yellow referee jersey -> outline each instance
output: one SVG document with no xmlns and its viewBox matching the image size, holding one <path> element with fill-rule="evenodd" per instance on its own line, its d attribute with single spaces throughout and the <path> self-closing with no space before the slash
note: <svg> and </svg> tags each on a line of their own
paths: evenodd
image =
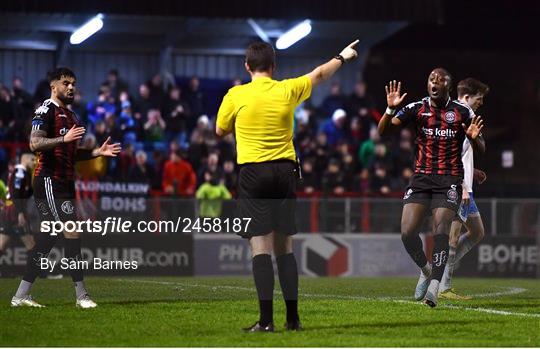
<svg viewBox="0 0 540 349">
<path fill-rule="evenodd" d="M 295 108 L 303 101 L 310 97 L 312 88 L 311 79 L 306 75 L 301 77 L 279 81 L 274 80 L 268 77 L 256 77 L 252 82 L 231 88 L 225 96 L 220 107 L 217 117 L 216 126 L 227 132 L 234 130 L 237 144 L 237 164 L 254 163 L 284 159 L 296 160 L 295 150 L 293 144 L 293 121 Z"/>
</svg>

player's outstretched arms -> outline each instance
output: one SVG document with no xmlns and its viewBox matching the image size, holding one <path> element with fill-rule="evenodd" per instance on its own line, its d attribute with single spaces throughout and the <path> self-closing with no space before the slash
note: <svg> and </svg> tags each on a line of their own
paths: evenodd
<svg viewBox="0 0 540 349">
<path fill-rule="evenodd" d="M 34 152 L 45 151 L 52 149 L 58 145 L 65 143 L 69 143 L 81 139 L 85 132 L 84 127 L 77 127 L 75 125 L 63 136 L 51 138 L 46 137 L 47 133 L 43 130 L 32 130 L 30 136 L 30 150 Z"/>
<path fill-rule="evenodd" d="M 112 137 L 108 137 L 106 141 L 102 145 L 100 148 L 91 149 L 81 148 L 77 149 L 76 161 L 84 161 L 92 159 L 96 157 L 102 156 L 111 157 L 116 157 L 121 151 L 121 147 L 120 143 L 110 144 L 111 138 Z"/>
<path fill-rule="evenodd" d="M 407 93 L 401 94 L 401 81 L 398 82 L 395 80 L 389 82 L 384 88 L 386 91 L 386 102 L 388 106 L 377 126 L 377 131 L 378 129 L 380 135 L 383 136 L 390 132 L 400 128 L 401 124 L 401 120 L 395 117 L 397 107 L 401 104 L 407 95 Z"/>
<path fill-rule="evenodd" d="M 358 56 L 355 46 L 359 43 L 359 40 L 355 40 L 341 51 L 340 54 L 330 60 L 326 63 L 321 65 L 316 68 L 311 72 L 307 74 L 311 78 L 312 87 L 330 78 L 342 65 L 344 63 L 354 59 Z"/>
</svg>

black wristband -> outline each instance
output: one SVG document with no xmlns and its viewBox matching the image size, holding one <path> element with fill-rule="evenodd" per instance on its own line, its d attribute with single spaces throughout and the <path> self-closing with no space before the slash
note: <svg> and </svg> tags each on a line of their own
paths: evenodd
<svg viewBox="0 0 540 349">
<path fill-rule="evenodd" d="M 334 58 L 339 60 L 343 63 L 341 64 L 345 64 L 346 61 L 345 61 L 344 57 L 339 54 L 333 57 Z"/>
</svg>

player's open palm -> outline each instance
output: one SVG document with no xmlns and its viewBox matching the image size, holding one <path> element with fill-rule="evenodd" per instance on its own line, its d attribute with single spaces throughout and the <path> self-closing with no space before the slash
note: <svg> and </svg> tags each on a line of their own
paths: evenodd
<svg viewBox="0 0 540 349">
<path fill-rule="evenodd" d="M 482 129 L 483 129 L 483 121 L 481 117 L 482 116 L 475 116 L 468 127 L 464 124 L 463 124 L 466 134 L 467 137 L 472 140 L 476 139 L 480 134 Z"/>
<path fill-rule="evenodd" d="M 69 143 L 78 140 L 82 138 L 85 132 L 85 128 L 83 127 L 77 127 L 77 125 L 73 125 L 67 132 L 64 136 L 63 139 L 64 143 Z"/>
<path fill-rule="evenodd" d="M 386 93 L 387 99 L 387 103 L 388 107 L 394 109 L 400 105 L 403 101 L 407 93 L 402 94 L 401 96 L 401 82 L 398 82 L 395 80 L 389 82 L 389 84 L 385 86 Z"/>
<path fill-rule="evenodd" d="M 121 150 L 121 146 L 120 143 L 118 143 L 110 144 L 111 139 L 109 136 L 107 139 L 99 149 L 98 151 L 98 155 L 102 156 L 115 157 L 119 154 Z"/>
</svg>

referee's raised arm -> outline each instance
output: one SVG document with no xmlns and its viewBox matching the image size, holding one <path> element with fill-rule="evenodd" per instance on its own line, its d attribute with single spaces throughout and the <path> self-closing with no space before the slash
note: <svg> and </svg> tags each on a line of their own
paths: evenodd
<svg viewBox="0 0 540 349">
<path fill-rule="evenodd" d="M 336 71 L 341 67 L 341 65 L 357 57 L 358 55 L 355 47 L 359 42 L 359 40 L 356 40 L 350 44 L 346 47 L 337 55 L 327 62 L 321 65 L 316 68 L 311 72 L 307 74 L 311 80 L 312 86 L 315 86 L 320 83 L 328 79 L 333 76 Z"/>
</svg>

